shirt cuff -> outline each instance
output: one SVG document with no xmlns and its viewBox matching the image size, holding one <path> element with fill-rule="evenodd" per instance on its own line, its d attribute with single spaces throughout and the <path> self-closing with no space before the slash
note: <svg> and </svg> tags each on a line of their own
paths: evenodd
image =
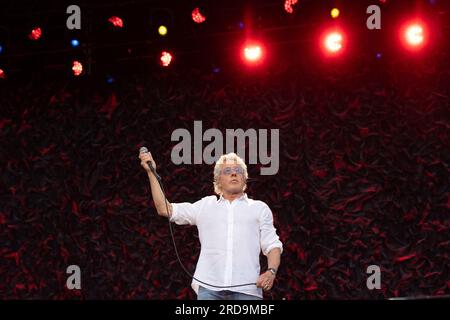
<svg viewBox="0 0 450 320">
<path fill-rule="evenodd" d="M 170 217 L 170 222 L 174 222 L 174 221 L 176 218 L 178 214 L 178 204 L 176 203 L 172 203 L 172 213 Z"/>
<path fill-rule="evenodd" d="M 279 248 L 280 250 L 280 255 L 283 251 L 283 248 L 281 243 L 275 243 L 273 244 L 268 246 L 264 252 L 262 253 L 266 256 L 268 255 L 271 250 L 275 248 Z"/>
</svg>

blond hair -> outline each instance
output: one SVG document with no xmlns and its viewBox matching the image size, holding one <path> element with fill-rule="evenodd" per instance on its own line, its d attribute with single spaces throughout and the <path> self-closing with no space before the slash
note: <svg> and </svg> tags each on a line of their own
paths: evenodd
<svg viewBox="0 0 450 320">
<path fill-rule="evenodd" d="M 244 181 L 246 182 L 248 178 L 247 166 L 246 165 L 243 159 L 238 156 L 237 154 L 232 152 L 232 153 L 225 154 L 220 157 L 216 162 L 214 169 L 214 190 L 216 194 L 221 195 L 223 194 L 222 189 L 218 181 L 221 171 L 221 165 L 227 163 L 235 163 L 239 165 L 244 171 Z M 247 186 L 245 182 L 243 189 L 243 191 L 245 191 Z"/>
</svg>

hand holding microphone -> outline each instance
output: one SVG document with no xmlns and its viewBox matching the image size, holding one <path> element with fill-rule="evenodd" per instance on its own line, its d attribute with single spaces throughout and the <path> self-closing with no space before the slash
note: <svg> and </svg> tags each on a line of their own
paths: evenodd
<svg viewBox="0 0 450 320">
<path fill-rule="evenodd" d="M 157 179 L 161 181 L 161 177 L 156 173 L 156 164 L 151 154 L 146 147 L 141 147 L 139 153 L 139 157 L 141 160 L 141 165 L 147 172 L 148 173 L 152 172 Z"/>
</svg>

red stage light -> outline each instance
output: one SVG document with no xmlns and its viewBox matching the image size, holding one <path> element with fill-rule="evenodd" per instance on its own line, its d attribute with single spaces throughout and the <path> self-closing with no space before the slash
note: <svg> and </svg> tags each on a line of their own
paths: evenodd
<svg viewBox="0 0 450 320">
<path fill-rule="evenodd" d="M 294 5 L 299 1 L 297 0 L 285 0 L 284 5 L 284 7 L 285 11 L 292 14 L 294 10 L 293 8 L 293 4 Z"/>
<path fill-rule="evenodd" d="M 409 51 L 414 52 L 418 52 L 430 45 L 430 40 L 434 34 L 430 31 L 434 29 L 434 25 L 432 21 L 427 21 L 420 18 L 413 18 L 415 19 L 410 19 L 401 24 L 399 28 L 398 38 L 403 48 Z"/>
<path fill-rule="evenodd" d="M 42 33 L 42 29 L 39 27 L 37 27 L 32 30 L 28 36 L 31 40 L 35 40 L 35 41 L 39 39 L 41 37 Z"/>
<path fill-rule="evenodd" d="M 425 30 L 423 25 L 418 23 L 414 23 L 407 26 L 404 32 L 404 38 L 409 46 L 413 48 L 419 48 L 424 45 L 425 37 Z"/>
<path fill-rule="evenodd" d="M 119 17 L 115 16 L 113 16 L 109 18 L 108 21 L 109 22 L 116 28 L 122 28 L 123 26 L 123 20 Z"/>
<path fill-rule="evenodd" d="M 342 48 L 342 44 L 343 38 L 341 33 L 337 32 L 333 32 L 326 36 L 325 41 L 325 46 L 328 51 L 332 53 L 335 53 L 341 50 Z"/>
<path fill-rule="evenodd" d="M 171 64 L 173 57 L 171 53 L 164 51 L 161 54 L 160 60 L 161 64 L 163 67 L 167 67 Z"/>
<path fill-rule="evenodd" d="M 340 54 L 344 50 L 345 46 L 345 36 L 343 32 L 339 30 L 334 30 L 326 32 L 322 35 L 321 40 L 321 46 L 323 51 L 325 55 L 332 56 L 334 56 Z"/>
<path fill-rule="evenodd" d="M 192 20 L 196 23 L 203 23 L 206 19 L 206 17 L 205 16 L 201 14 L 200 10 L 197 6 L 192 12 Z"/>
<path fill-rule="evenodd" d="M 414 25 L 410 27 L 409 27 L 407 31 L 406 32 L 406 37 L 408 42 L 412 45 L 421 45 L 419 44 L 423 43 L 423 28 L 419 25 Z"/>
<path fill-rule="evenodd" d="M 78 61 L 73 61 L 72 68 L 73 74 L 76 76 L 78 76 L 82 74 L 83 70 L 83 65 Z"/>
<path fill-rule="evenodd" d="M 3 69 L 0 69 L 0 79 L 5 79 L 6 77 L 6 75 Z"/>
<path fill-rule="evenodd" d="M 251 45 L 250 46 L 246 46 L 244 49 L 244 56 L 247 61 L 251 63 L 255 63 L 261 60 L 263 51 L 260 45 Z"/>
</svg>

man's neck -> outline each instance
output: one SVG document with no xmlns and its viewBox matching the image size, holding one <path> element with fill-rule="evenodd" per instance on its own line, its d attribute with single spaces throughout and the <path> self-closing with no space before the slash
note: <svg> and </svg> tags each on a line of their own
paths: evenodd
<svg viewBox="0 0 450 320">
<path fill-rule="evenodd" d="M 222 195 L 224 199 L 229 200 L 231 202 L 236 199 L 240 198 L 243 194 L 243 192 L 232 194 L 233 193 L 228 193 L 224 192 Z"/>
</svg>

